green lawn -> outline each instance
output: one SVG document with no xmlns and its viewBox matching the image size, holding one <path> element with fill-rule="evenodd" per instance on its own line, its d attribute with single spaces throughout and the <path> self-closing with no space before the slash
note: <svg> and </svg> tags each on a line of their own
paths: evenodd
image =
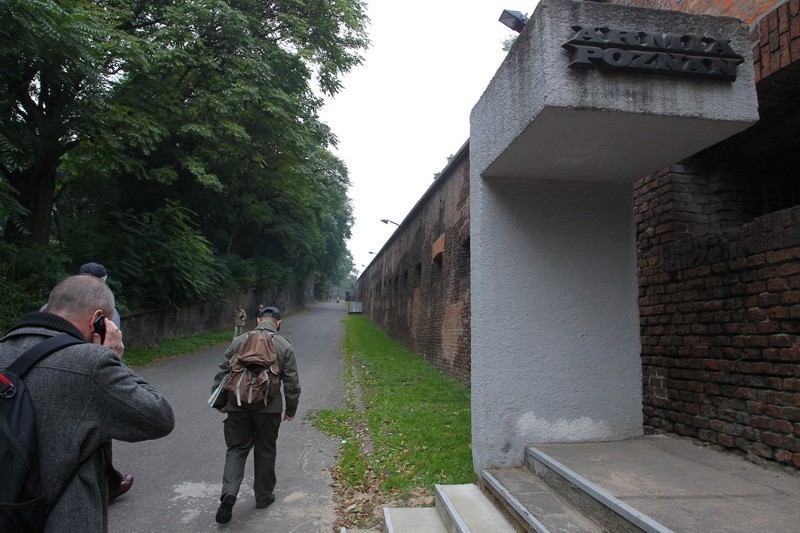
<svg viewBox="0 0 800 533">
<path fill-rule="evenodd" d="M 313 420 L 320 429 L 339 438 L 341 443 L 339 462 L 338 481 L 356 492 L 378 493 L 376 505 L 385 499 L 400 499 L 432 494 L 435 484 L 474 483 L 471 450 L 470 390 L 384 334 L 363 315 L 349 315 L 345 322 L 345 379 L 347 390 L 347 409 L 340 411 L 320 411 L 313 414 Z M 371 513 L 366 512 L 363 518 L 369 520 Z M 356 525 L 369 526 L 356 520 Z M 359 389 L 361 402 L 356 400 Z"/>
<path fill-rule="evenodd" d="M 221 332 L 204 334 L 196 336 L 165 340 L 149 348 L 126 348 L 123 357 L 123 362 L 131 368 L 144 366 L 159 359 L 192 353 L 205 348 L 226 342 L 230 343 L 232 336 L 230 329 Z"/>
</svg>

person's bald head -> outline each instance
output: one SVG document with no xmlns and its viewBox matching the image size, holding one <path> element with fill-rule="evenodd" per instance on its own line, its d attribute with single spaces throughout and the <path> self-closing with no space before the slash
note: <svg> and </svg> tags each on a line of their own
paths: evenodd
<svg viewBox="0 0 800 533">
<path fill-rule="evenodd" d="M 50 293 L 47 306 L 47 312 L 59 315 L 71 322 L 82 322 L 93 314 L 99 309 L 108 317 L 113 316 L 115 305 L 113 293 L 101 279 L 87 275 L 75 275 L 62 280 Z"/>
</svg>

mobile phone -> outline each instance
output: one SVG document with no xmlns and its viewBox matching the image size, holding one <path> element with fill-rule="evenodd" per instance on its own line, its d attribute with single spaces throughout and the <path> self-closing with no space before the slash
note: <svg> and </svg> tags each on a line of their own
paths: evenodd
<svg viewBox="0 0 800 533">
<path fill-rule="evenodd" d="M 102 313 L 94 320 L 92 324 L 95 332 L 100 336 L 101 345 L 104 341 L 106 331 L 105 322 L 105 317 Z"/>
</svg>

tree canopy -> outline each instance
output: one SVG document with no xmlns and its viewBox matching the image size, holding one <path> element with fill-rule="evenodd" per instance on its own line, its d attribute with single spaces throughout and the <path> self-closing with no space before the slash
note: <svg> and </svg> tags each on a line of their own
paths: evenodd
<svg viewBox="0 0 800 533">
<path fill-rule="evenodd" d="M 1 283 L 19 285 L 42 265 L 27 264 L 20 250 L 40 250 L 29 257 L 48 256 L 54 279 L 90 259 L 109 266 L 128 305 L 140 307 L 222 295 L 227 291 L 313 278 L 323 287 L 351 265 L 345 245 L 352 223 L 347 167 L 330 152 L 336 137 L 318 116 L 324 97 L 341 89 L 341 76 L 361 61 L 361 52 L 367 47 L 365 6 L 358 0 L 4 0 L 0 5 L 0 219 L 3 223 L 2 259 L 9 261 Z"/>
</svg>

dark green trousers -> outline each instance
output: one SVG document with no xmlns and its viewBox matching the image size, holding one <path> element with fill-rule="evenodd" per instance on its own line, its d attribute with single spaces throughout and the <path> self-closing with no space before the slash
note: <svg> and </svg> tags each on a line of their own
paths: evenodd
<svg viewBox="0 0 800 533">
<path fill-rule="evenodd" d="M 276 483 L 275 464 L 277 449 L 276 445 L 281 419 L 281 413 L 256 413 L 238 411 L 228 412 L 224 425 L 224 435 L 227 448 L 223 478 L 222 495 L 229 493 L 237 495 L 244 477 L 245 466 L 250 450 L 254 448 L 254 492 L 257 503 L 266 501 L 273 492 Z"/>
</svg>

